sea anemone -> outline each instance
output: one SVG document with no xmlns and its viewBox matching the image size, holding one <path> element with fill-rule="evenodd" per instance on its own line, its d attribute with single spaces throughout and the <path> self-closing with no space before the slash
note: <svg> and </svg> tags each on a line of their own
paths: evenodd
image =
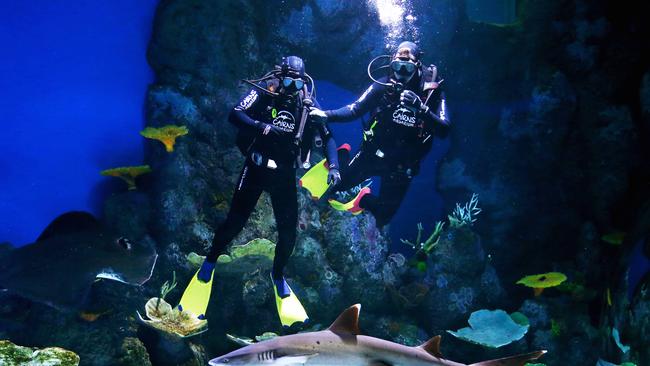
<svg viewBox="0 0 650 366">
<path fill-rule="evenodd" d="M 186 126 L 167 125 L 162 127 L 157 128 L 153 127 L 148 127 L 139 133 L 143 136 L 143 137 L 160 141 L 164 144 L 167 152 L 174 152 L 174 145 L 177 137 L 185 135 L 189 132 Z"/>
<path fill-rule="evenodd" d="M 121 167 L 104 170 L 100 174 L 104 176 L 110 176 L 119 178 L 125 181 L 128 185 L 128 190 L 135 190 L 136 188 L 135 179 L 139 176 L 148 173 L 152 171 L 149 165 L 144 165 L 142 166 Z"/>
<path fill-rule="evenodd" d="M 558 272 L 551 272 L 547 273 L 527 276 L 523 278 L 516 282 L 517 283 L 534 289 L 535 296 L 539 296 L 545 288 L 555 287 L 566 281 L 567 278 L 565 274 Z"/>
</svg>

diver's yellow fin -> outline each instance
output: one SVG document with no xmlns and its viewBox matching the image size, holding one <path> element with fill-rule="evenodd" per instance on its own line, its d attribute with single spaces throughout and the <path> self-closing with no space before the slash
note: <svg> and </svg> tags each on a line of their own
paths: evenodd
<svg viewBox="0 0 650 366">
<path fill-rule="evenodd" d="M 320 199 L 327 191 L 329 187 L 328 180 L 329 167 L 326 159 L 323 159 L 315 165 L 304 174 L 299 181 L 299 186 L 309 191 L 313 199 L 316 200 Z M 349 153 L 351 150 L 351 146 L 346 143 L 337 148 L 339 155 L 340 160 L 342 152 Z"/>
<path fill-rule="evenodd" d="M 330 206 L 336 210 L 341 211 L 347 211 L 355 215 L 362 213 L 364 209 L 359 206 L 361 199 L 367 194 L 371 194 L 371 189 L 368 187 L 363 187 L 359 192 L 352 200 L 346 203 L 341 202 L 333 199 L 328 200 Z"/>
<path fill-rule="evenodd" d="M 293 291 L 289 287 L 290 293 L 289 297 L 282 298 L 279 296 L 275 284 L 273 284 L 276 305 L 278 313 L 282 326 L 288 328 L 297 323 L 304 323 L 308 322 L 309 318 L 304 308 Z"/>
<path fill-rule="evenodd" d="M 182 296 L 178 306 L 179 310 L 189 312 L 191 313 L 200 319 L 204 319 L 208 305 L 209 304 L 214 274 L 214 269 L 211 274 L 209 283 L 203 282 L 198 279 L 198 270 L 193 276 L 190 282 L 186 288 Z"/>
<path fill-rule="evenodd" d="M 306 189 L 311 195 L 314 200 L 319 200 L 327 190 L 329 186 L 327 183 L 327 179 L 329 170 L 326 159 L 323 159 L 305 173 L 299 180 L 299 186 Z"/>
</svg>

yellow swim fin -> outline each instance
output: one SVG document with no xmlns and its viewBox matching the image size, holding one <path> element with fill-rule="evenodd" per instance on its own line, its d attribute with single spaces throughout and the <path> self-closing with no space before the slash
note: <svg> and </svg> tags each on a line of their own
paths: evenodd
<svg viewBox="0 0 650 366">
<path fill-rule="evenodd" d="M 185 290 L 178 305 L 178 310 L 189 312 L 196 316 L 199 319 L 205 319 L 206 312 L 210 299 L 213 278 L 214 276 L 214 269 L 212 271 L 209 282 L 203 282 L 198 279 L 199 270 L 195 273 Z"/>
<path fill-rule="evenodd" d="M 299 181 L 299 186 L 309 191 L 313 200 L 318 200 L 326 193 L 329 188 L 328 179 L 329 167 L 326 159 L 323 159 L 306 172 Z M 349 153 L 351 149 L 350 145 L 346 143 L 340 146 L 337 150 L 339 153 L 339 158 L 343 152 Z"/>
<path fill-rule="evenodd" d="M 288 328 L 298 323 L 307 323 L 309 320 L 307 313 L 295 294 L 287 283 L 286 285 L 290 292 L 289 296 L 282 298 L 279 295 L 275 283 L 273 284 L 276 306 L 281 323 L 284 328 Z"/>
<path fill-rule="evenodd" d="M 306 172 L 299 180 L 299 186 L 306 189 L 311 195 L 314 200 L 319 200 L 329 187 L 327 180 L 329 170 L 326 159 L 323 159 Z"/>
<path fill-rule="evenodd" d="M 359 206 L 361 199 L 367 194 L 371 193 L 370 187 L 363 187 L 359 192 L 352 200 L 346 203 L 341 202 L 333 199 L 329 199 L 328 201 L 331 207 L 339 211 L 347 211 L 355 215 L 362 213 L 364 209 Z"/>
</svg>

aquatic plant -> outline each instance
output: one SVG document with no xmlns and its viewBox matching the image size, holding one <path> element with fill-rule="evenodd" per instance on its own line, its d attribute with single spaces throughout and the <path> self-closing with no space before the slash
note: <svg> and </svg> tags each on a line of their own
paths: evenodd
<svg viewBox="0 0 650 366">
<path fill-rule="evenodd" d="M 134 190 L 137 188 L 135 183 L 135 179 L 140 176 L 144 174 L 149 173 L 152 171 L 149 165 L 144 165 L 140 166 L 120 167 L 104 170 L 99 173 L 104 176 L 110 176 L 119 178 L 125 181 L 128 186 L 128 190 Z"/>
<path fill-rule="evenodd" d="M 468 322 L 470 327 L 463 328 L 456 331 L 447 330 L 447 332 L 460 339 L 487 347 L 492 348 L 498 348 L 504 346 L 520 339 L 528 332 L 529 325 L 518 324 L 509 314 L 502 310 L 494 310 L 494 311 L 482 309 L 474 312 L 470 316 Z"/>
<path fill-rule="evenodd" d="M 444 222 L 438 221 L 432 234 L 422 243 L 422 239 L 423 227 L 421 223 L 418 223 L 417 226 L 418 231 L 416 239 L 414 243 L 408 240 L 404 239 L 400 239 L 401 242 L 408 245 L 412 247 L 417 251 L 422 251 L 428 255 L 439 242 L 441 233 L 444 228 Z"/>
<path fill-rule="evenodd" d="M 165 299 L 164 298 L 177 286 L 176 275 L 174 270 L 173 272 L 173 276 L 171 284 L 169 281 L 165 281 L 161 287 L 160 294 L 160 296 L 156 305 L 156 311 L 157 311 L 160 304 L 160 301 Z"/>
<path fill-rule="evenodd" d="M 65 366 L 75 366 L 79 365 L 80 359 L 78 355 L 71 351 L 56 347 L 52 347 L 41 349 L 19 346 L 7 340 L 0 340 L 0 365 L 7 366 L 21 366 L 25 365 L 42 366 L 52 365 Z"/>
<path fill-rule="evenodd" d="M 139 133 L 144 137 L 151 139 L 157 140 L 163 143 L 165 147 L 167 152 L 173 152 L 176 139 L 181 136 L 188 134 L 188 130 L 186 126 L 167 125 L 162 127 L 157 128 L 153 127 L 148 127 Z"/>
<path fill-rule="evenodd" d="M 472 225 L 477 220 L 476 217 L 482 210 L 478 206 L 478 194 L 473 193 L 471 198 L 469 202 L 462 206 L 457 202 L 456 207 L 452 214 L 448 216 L 449 223 L 451 228 L 456 228 L 468 225 Z"/>
<path fill-rule="evenodd" d="M 530 275 L 523 278 L 516 282 L 516 284 L 520 284 L 528 287 L 533 288 L 535 296 L 539 296 L 543 291 L 546 288 L 554 287 L 558 286 L 568 278 L 563 273 L 555 272 L 543 273 L 545 274 Z"/>
</svg>

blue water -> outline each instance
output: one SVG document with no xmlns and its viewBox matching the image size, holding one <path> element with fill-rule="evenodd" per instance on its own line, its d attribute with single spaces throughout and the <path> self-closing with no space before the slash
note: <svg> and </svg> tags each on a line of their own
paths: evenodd
<svg viewBox="0 0 650 366">
<path fill-rule="evenodd" d="M 443 202 L 436 190 L 436 172 L 439 161 L 449 148 L 449 139 L 435 139 L 432 150 L 422 163 L 419 175 L 415 177 L 407 194 L 400 208 L 390 224 L 390 237 L 393 250 L 402 251 L 406 248 L 400 241 L 401 237 L 414 240 L 417 233 L 416 224 L 421 221 L 427 233 L 433 229 L 436 221 L 442 218 L 443 212 Z M 324 109 L 339 108 L 356 100 L 370 83 L 361 87 L 355 93 L 346 90 L 326 81 L 317 81 L 317 91 L 318 101 Z M 355 153 L 359 147 L 362 137 L 361 120 L 343 124 L 339 123 L 331 125 L 337 144 L 350 143 Z M 372 186 L 381 189 L 380 183 Z"/>
<path fill-rule="evenodd" d="M 157 0 L 34 0 L 29 1 L 1 1 L 0 6 L 0 43 L 3 48 L 0 60 L 0 106 L 3 130 L 0 145 L 0 242 L 8 240 L 17 246 L 31 242 L 54 217 L 67 210 L 86 210 L 99 214 L 101 200 L 117 185 L 98 173 L 105 168 L 142 163 L 143 142 L 138 133 L 144 124 L 143 109 L 146 88 L 154 77 L 146 61 L 146 48 L 150 37 L 153 17 Z"/>
</svg>

